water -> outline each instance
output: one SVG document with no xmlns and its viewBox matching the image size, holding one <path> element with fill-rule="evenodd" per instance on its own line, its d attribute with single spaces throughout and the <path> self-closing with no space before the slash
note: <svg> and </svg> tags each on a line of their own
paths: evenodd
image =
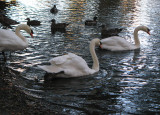
<svg viewBox="0 0 160 115">
<path fill-rule="evenodd" d="M 34 34 L 34 38 L 30 38 L 25 32 L 23 33 L 27 38 L 29 42 L 29 46 L 25 51 L 15 51 L 5 64 L 2 61 L 2 56 L 0 56 L 1 60 L 1 67 L 5 66 L 16 71 L 22 76 L 14 79 L 14 85 L 20 89 L 28 96 L 33 97 L 41 101 L 43 105 L 52 110 L 56 108 L 59 113 L 64 114 L 110 114 L 114 113 L 125 114 L 135 114 L 156 113 L 160 112 L 160 52 L 160 31 L 159 24 L 160 0 L 154 0 L 96 0 L 47 0 L 43 1 L 37 0 L 17 0 L 16 4 L 10 6 L 5 8 L 6 15 L 13 19 L 18 21 L 21 23 L 26 23 L 26 18 L 36 19 L 42 22 L 42 26 L 32 27 Z M 100 64 L 100 71 L 96 74 L 84 77 L 71 79 L 56 79 L 50 83 L 46 83 L 43 79 L 45 72 L 39 69 L 36 65 L 47 65 L 49 59 L 71 52 L 83 57 L 91 68 L 92 64 L 91 56 L 89 54 L 89 41 L 96 37 L 100 37 L 100 25 L 106 24 L 108 28 L 121 27 L 125 29 L 119 34 L 131 42 L 132 42 L 134 28 L 140 25 L 145 25 L 151 29 L 151 34 L 150 36 L 143 32 L 139 32 L 139 36 L 141 44 L 141 49 L 136 51 L 114 52 L 107 51 L 96 49 Z M 70 23 L 65 34 L 58 32 L 54 34 L 51 34 L 50 26 L 51 24 L 50 20 L 54 18 L 58 22 L 63 22 Z M 98 16 L 98 25 L 95 27 L 86 27 L 83 22 L 87 19 L 91 19 L 95 16 Z M 49 12 L 54 3 L 55 4 L 60 11 L 55 15 L 54 15 Z M 37 84 L 34 80 L 35 76 L 40 80 Z"/>
</svg>

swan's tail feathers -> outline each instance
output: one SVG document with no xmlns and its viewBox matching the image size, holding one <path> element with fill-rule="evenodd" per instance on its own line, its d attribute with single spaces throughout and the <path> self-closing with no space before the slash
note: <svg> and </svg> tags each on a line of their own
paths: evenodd
<svg viewBox="0 0 160 115">
<path fill-rule="evenodd" d="M 55 73 L 55 74 L 60 72 L 63 71 L 62 69 L 51 65 L 46 66 L 48 65 L 44 66 L 37 66 L 48 73 Z"/>
</svg>

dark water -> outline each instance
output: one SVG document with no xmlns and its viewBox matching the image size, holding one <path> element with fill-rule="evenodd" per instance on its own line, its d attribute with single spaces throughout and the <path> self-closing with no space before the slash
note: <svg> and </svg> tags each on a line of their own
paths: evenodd
<svg viewBox="0 0 160 115">
<path fill-rule="evenodd" d="M 56 109 L 54 105 L 58 106 L 59 111 L 64 114 L 106 114 L 110 113 L 135 114 L 156 113 L 160 112 L 160 27 L 159 29 L 160 21 L 160 8 L 160 0 L 46 0 L 42 1 L 38 0 L 17 0 L 16 4 L 10 6 L 5 8 L 5 12 L 7 16 L 22 23 L 26 23 L 26 18 L 36 19 L 42 22 L 42 26 L 32 27 L 35 38 L 30 38 L 24 31 L 24 34 L 27 38 L 29 42 L 29 46 L 26 50 L 14 52 L 5 65 L 2 61 L 2 56 L 0 56 L 1 60 L 1 67 L 5 66 L 20 73 L 21 78 L 15 78 L 14 84 L 19 88 L 27 95 L 35 98 L 39 100 L 50 109 Z M 46 83 L 43 79 L 45 72 L 36 67 L 38 65 L 49 64 L 48 60 L 54 57 L 62 55 L 71 52 L 83 57 L 91 68 L 92 62 L 88 47 L 89 41 L 96 37 L 100 37 L 100 30 L 99 25 L 106 24 L 108 28 L 120 27 L 124 28 L 123 30 L 119 35 L 124 37 L 131 42 L 132 42 L 134 28 L 140 25 L 145 25 L 151 29 L 151 34 L 150 36 L 143 32 L 139 32 L 139 36 L 141 43 L 141 49 L 136 51 L 116 52 L 104 51 L 97 49 L 96 52 L 98 56 L 100 64 L 100 71 L 96 74 L 90 76 L 71 79 L 56 79 L 50 83 Z M 58 32 L 54 34 L 51 34 L 50 26 L 51 24 L 50 20 L 54 18 L 58 22 L 65 22 L 70 24 L 67 28 L 67 33 L 62 33 Z M 92 19 L 94 16 L 98 16 L 98 25 L 95 27 L 86 27 L 83 22 L 87 19 Z M 49 12 L 54 3 L 55 4 L 60 11 L 55 15 L 54 15 Z M 37 83 L 33 80 L 36 76 L 40 81 Z"/>
</svg>

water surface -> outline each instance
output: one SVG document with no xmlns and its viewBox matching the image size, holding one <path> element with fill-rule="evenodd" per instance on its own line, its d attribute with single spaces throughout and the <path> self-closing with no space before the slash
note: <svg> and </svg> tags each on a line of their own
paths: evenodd
<svg viewBox="0 0 160 115">
<path fill-rule="evenodd" d="M 11 57 L 8 57 L 8 61 L 4 65 L 2 55 L 0 56 L 1 60 L 1 67 L 5 66 L 18 72 L 22 77 L 15 78 L 14 84 L 19 88 L 27 95 L 42 101 L 45 106 L 48 106 L 48 109 L 55 109 L 55 105 L 59 107 L 57 111 L 63 114 L 99 114 L 116 113 L 135 114 L 156 113 L 160 112 L 160 52 L 160 31 L 159 24 L 160 0 L 77 0 L 46 0 L 42 1 L 38 0 L 17 0 L 16 4 L 10 6 L 5 8 L 5 12 L 7 16 L 22 23 L 26 23 L 26 18 L 36 19 L 42 22 L 41 26 L 31 27 L 35 33 L 33 38 L 32 38 L 24 32 L 23 33 L 27 38 L 29 42 L 29 46 L 26 50 L 13 52 Z M 122 32 L 118 34 L 133 43 L 133 32 L 135 28 L 140 25 L 145 25 L 151 29 L 151 36 L 143 32 L 139 32 L 139 36 L 141 44 L 141 50 L 118 52 L 113 52 L 96 49 L 96 51 L 100 64 L 100 70 L 98 73 L 89 76 L 71 79 L 56 79 L 50 83 L 43 81 L 45 72 L 39 69 L 37 65 L 49 64 L 48 60 L 54 57 L 66 54 L 66 53 L 71 52 L 83 57 L 91 68 L 92 64 L 92 60 L 89 54 L 89 41 L 95 38 L 99 38 L 101 29 L 99 25 L 106 24 L 108 28 L 124 28 Z M 57 32 L 52 35 L 50 27 L 51 23 L 50 20 L 54 18 L 58 22 L 64 22 L 69 23 L 66 33 Z M 94 16 L 98 16 L 98 25 L 94 27 L 88 27 L 84 25 L 85 19 L 92 19 Z M 60 11 L 54 15 L 49 12 L 51 8 L 55 3 Z M 35 76 L 39 79 L 38 83 L 34 81 Z M 16 27 L 17 25 L 12 26 Z"/>
</svg>

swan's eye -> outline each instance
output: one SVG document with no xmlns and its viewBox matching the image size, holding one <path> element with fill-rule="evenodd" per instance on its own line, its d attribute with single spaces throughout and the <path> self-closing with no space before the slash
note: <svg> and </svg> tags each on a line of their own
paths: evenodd
<svg viewBox="0 0 160 115">
<path fill-rule="evenodd" d="M 147 31 L 150 32 L 150 29 L 147 28 Z"/>
</svg>

